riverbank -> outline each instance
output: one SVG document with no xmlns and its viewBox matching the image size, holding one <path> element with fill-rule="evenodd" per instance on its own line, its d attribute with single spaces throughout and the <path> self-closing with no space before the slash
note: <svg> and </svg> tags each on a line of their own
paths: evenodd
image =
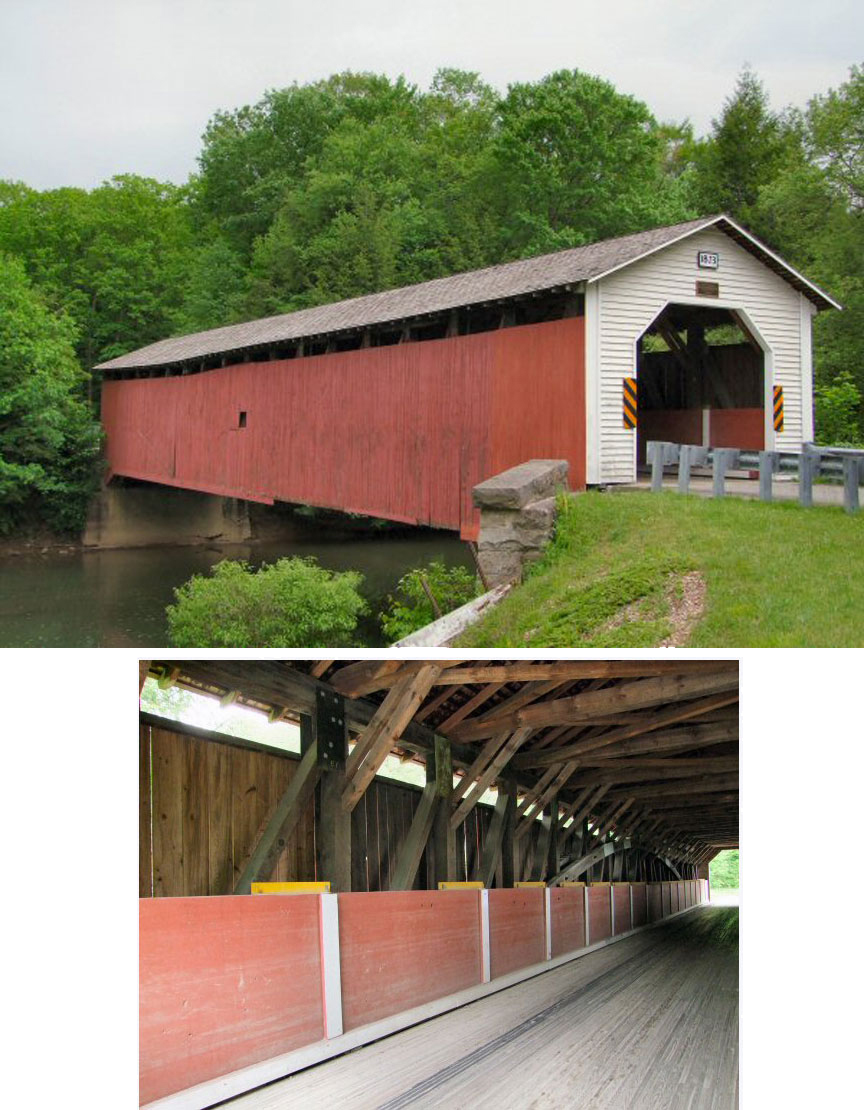
<svg viewBox="0 0 864 1110">
<path fill-rule="evenodd" d="M 358 570 L 364 577 L 362 592 L 371 609 L 357 631 L 360 646 L 383 646 L 384 638 L 378 623 L 378 614 L 405 571 L 439 558 L 448 565 L 474 567 L 467 547 L 453 534 L 418 528 L 380 532 L 332 530 L 317 521 L 297 519 L 290 536 L 233 544 L 93 550 L 76 547 L 56 549 L 23 545 L 19 554 L 0 555 L 0 647 L 164 647 L 167 643 L 165 607 L 174 601 L 174 589 L 194 574 L 205 574 L 221 559 L 243 559 L 256 567 L 284 556 L 315 556 L 323 567 L 334 570 Z"/>
<path fill-rule="evenodd" d="M 565 499 L 554 542 L 526 580 L 452 646 L 467 647 L 859 647 L 864 645 L 864 576 L 855 573 L 859 554 L 864 548 L 864 513 L 849 515 L 838 508 L 752 502 L 732 498 L 712 500 L 673 494 L 591 492 Z"/>
</svg>

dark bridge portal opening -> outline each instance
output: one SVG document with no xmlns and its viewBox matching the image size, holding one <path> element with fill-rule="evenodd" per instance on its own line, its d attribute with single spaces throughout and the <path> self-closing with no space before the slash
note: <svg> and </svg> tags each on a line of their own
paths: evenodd
<svg viewBox="0 0 864 1110">
<path fill-rule="evenodd" d="M 654 440 L 718 447 L 764 449 L 764 350 L 736 311 L 713 306 L 668 305 L 644 332 L 637 344 L 638 412 L 637 462 L 645 465 L 647 441 Z"/>
</svg>

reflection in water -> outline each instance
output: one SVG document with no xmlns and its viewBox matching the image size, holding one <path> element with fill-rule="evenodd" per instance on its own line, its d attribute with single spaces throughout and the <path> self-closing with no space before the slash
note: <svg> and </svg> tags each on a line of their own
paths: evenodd
<svg viewBox="0 0 864 1110">
<path fill-rule="evenodd" d="M 165 607 L 174 600 L 173 589 L 195 573 L 205 573 L 222 558 L 245 559 L 255 566 L 289 555 L 315 555 L 323 567 L 335 570 L 356 569 L 364 575 L 363 591 L 373 613 L 358 628 L 359 640 L 370 647 L 384 644 L 375 615 L 401 575 L 410 568 L 438 558 L 449 565 L 472 565 L 467 547 L 453 534 L 420 530 L 411 534 L 328 538 L 327 530 L 310 527 L 308 534 L 285 541 L 216 547 L 168 547 L 80 553 L 69 555 L 20 556 L 0 559 L 0 647 L 155 647 L 167 645 Z"/>
</svg>

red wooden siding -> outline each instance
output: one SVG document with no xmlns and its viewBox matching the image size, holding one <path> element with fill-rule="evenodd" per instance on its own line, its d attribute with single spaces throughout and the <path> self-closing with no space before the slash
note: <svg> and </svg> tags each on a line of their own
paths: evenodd
<svg viewBox="0 0 864 1110">
<path fill-rule="evenodd" d="M 615 936 L 628 931 L 632 928 L 630 905 L 630 889 L 629 884 L 615 884 L 613 888 L 614 908 L 614 930 Z"/>
<path fill-rule="evenodd" d="M 602 886 L 592 886 L 588 888 L 589 898 L 589 942 L 592 944 L 612 936 L 611 923 L 610 889 L 608 885 Z"/>
<path fill-rule="evenodd" d="M 662 909 L 662 899 L 660 886 L 656 884 L 650 884 L 647 889 L 647 919 L 648 923 L 653 923 L 660 920 L 663 916 Z"/>
<path fill-rule="evenodd" d="M 378 893 L 347 893 L 338 895 L 343 1019 L 346 1031 L 480 983 L 481 979 L 480 908 L 477 891 L 411 891 Z"/>
<path fill-rule="evenodd" d="M 753 409 L 713 409 L 710 415 L 710 446 L 760 450 L 764 450 L 764 427 L 765 413 L 760 407 Z"/>
<path fill-rule="evenodd" d="M 531 889 L 494 889 L 489 891 L 489 927 L 490 935 L 491 975 L 493 979 L 509 972 L 541 962 L 545 959 L 545 891 L 539 888 Z"/>
<path fill-rule="evenodd" d="M 142 899 L 139 903 L 140 992 L 139 997 L 140 1095 L 144 1103 L 321 1039 L 324 1035 L 320 961 L 318 898 L 314 894 L 288 897 L 223 897 Z"/>
<path fill-rule="evenodd" d="M 474 484 L 530 458 L 568 458 L 573 488 L 585 485 L 584 319 L 574 318 L 474 335 L 272 362 L 240 364 L 189 376 L 104 382 L 102 400 L 109 473 L 249 500 L 298 502 L 475 533 L 477 516 L 470 499 Z M 246 413 L 246 427 L 239 427 L 239 413 Z"/>
<path fill-rule="evenodd" d="M 584 897 L 583 888 L 552 888 L 550 892 L 552 935 L 552 954 L 553 958 L 585 946 Z"/>
<path fill-rule="evenodd" d="M 633 899 L 633 927 L 637 928 L 647 924 L 647 886 L 643 883 L 634 883 L 632 887 Z"/>
</svg>

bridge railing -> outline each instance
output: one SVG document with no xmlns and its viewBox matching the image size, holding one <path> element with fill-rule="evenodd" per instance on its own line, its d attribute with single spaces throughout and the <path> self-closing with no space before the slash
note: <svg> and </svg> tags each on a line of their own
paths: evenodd
<svg viewBox="0 0 864 1110">
<path fill-rule="evenodd" d="M 715 448 L 650 440 L 647 445 L 647 460 L 651 467 L 651 491 L 662 491 L 664 472 L 667 468 L 677 468 L 677 491 L 688 493 L 692 467 L 711 467 L 713 481 L 712 492 L 715 498 L 726 494 L 726 479 L 729 471 L 736 469 L 759 470 L 759 498 L 764 501 L 771 501 L 773 496 L 773 478 L 776 473 L 797 474 L 799 489 L 798 502 L 806 508 L 813 505 L 813 485 L 816 478 L 844 485 L 844 507 L 849 514 L 859 510 L 859 487 L 864 481 L 864 450 L 805 444 L 801 452 L 781 451 L 763 451 L 729 448 Z"/>
</svg>

